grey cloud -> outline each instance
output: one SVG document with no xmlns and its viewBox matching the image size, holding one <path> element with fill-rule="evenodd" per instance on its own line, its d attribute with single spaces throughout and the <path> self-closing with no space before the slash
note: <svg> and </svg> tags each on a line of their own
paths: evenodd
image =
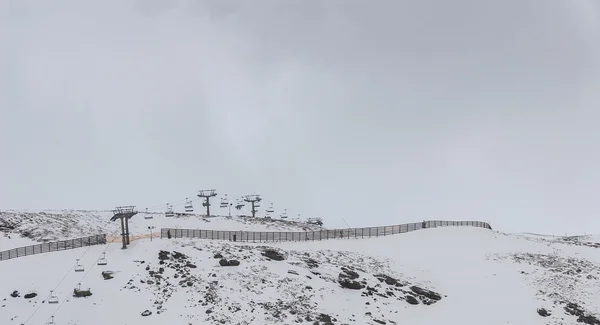
<svg viewBox="0 0 600 325">
<path fill-rule="evenodd" d="M 197 189 L 215 187 L 234 196 L 257 191 L 292 214 L 320 215 L 331 225 L 363 226 L 426 219 L 484 219 L 507 231 L 584 232 L 600 226 L 596 220 L 598 183 L 598 109 L 600 77 L 600 5 L 594 1 L 452 1 L 163 1 L 82 1 L 6 1 L 0 7 L 0 146 L 4 155 L 0 167 L 0 206 L 7 208 L 108 208 L 122 203 L 153 207 L 192 196 Z"/>
</svg>

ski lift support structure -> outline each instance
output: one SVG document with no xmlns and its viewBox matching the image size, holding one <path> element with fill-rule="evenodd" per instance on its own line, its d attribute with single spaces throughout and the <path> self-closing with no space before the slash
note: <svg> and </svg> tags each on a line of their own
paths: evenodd
<svg viewBox="0 0 600 325">
<path fill-rule="evenodd" d="M 217 196 L 216 190 L 215 189 L 212 189 L 208 190 L 200 190 L 197 196 L 204 199 L 203 206 L 207 207 L 206 208 L 206 213 L 207 217 L 210 217 L 210 198 Z"/>
<path fill-rule="evenodd" d="M 262 199 L 259 194 L 251 194 L 253 195 L 248 195 L 244 196 L 243 200 L 246 202 L 251 203 L 252 209 L 252 217 L 256 217 L 256 207 L 260 206 L 259 205 L 259 202 L 263 200 Z"/>
<path fill-rule="evenodd" d="M 109 221 L 115 221 L 119 218 L 121 222 L 122 236 L 122 240 L 123 244 L 122 249 L 126 249 L 128 244 L 130 243 L 129 232 L 129 228 L 128 223 L 131 218 L 138 213 L 135 209 L 135 206 L 122 206 L 116 207 L 113 211 L 113 216 Z"/>
</svg>

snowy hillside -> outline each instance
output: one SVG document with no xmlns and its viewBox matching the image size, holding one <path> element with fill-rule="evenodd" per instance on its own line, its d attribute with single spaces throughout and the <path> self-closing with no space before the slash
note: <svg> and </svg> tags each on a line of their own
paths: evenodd
<svg viewBox="0 0 600 325">
<path fill-rule="evenodd" d="M 113 214 L 109 211 L 64 210 L 60 211 L 38 211 L 34 212 L 5 210 L 0 212 L 0 251 L 35 243 L 75 238 L 104 233 L 115 239 L 119 239 L 120 229 L 120 223 L 109 221 Z M 316 226 L 298 222 L 276 219 L 219 216 L 207 218 L 198 214 L 182 214 L 176 217 L 166 218 L 163 213 L 147 213 L 141 212 L 130 220 L 130 232 L 134 238 L 149 236 L 148 226 L 154 226 L 157 235 L 161 227 L 196 229 L 262 231 L 295 231 L 316 230 L 321 228 Z"/>
<path fill-rule="evenodd" d="M 529 236 L 503 234 L 484 229 L 451 227 L 429 229 L 379 238 L 260 244 L 181 239 L 138 239 L 125 251 L 116 244 L 36 255 L 0 262 L 0 272 L 3 276 L 0 286 L 0 324 L 44 324 L 52 314 L 56 325 L 155 324 L 489 324 L 578 324 L 578 320 L 598 325 L 596 317 L 600 311 L 600 250 L 570 241 L 549 241 Z M 73 297 L 73 289 L 90 289 L 91 296 L 83 298 Z M 53 289 L 61 303 L 48 305 L 49 291 Z M 96 262 L 105 250 L 109 265 L 99 267 Z M 78 257 L 85 268 L 85 272 L 75 272 L 72 267 Z M 34 298 L 24 298 L 29 293 L 38 293 Z"/>
</svg>

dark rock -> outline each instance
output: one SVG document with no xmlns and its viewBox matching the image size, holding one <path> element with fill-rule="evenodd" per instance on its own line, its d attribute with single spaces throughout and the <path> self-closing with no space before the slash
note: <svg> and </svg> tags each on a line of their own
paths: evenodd
<svg viewBox="0 0 600 325">
<path fill-rule="evenodd" d="M 347 278 L 353 280 L 359 278 L 359 274 L 357 272 L 350 270 L 346 268 L 342 268 L 342 272 L 339 274 L 339 278 Z"/>
<path fill-rule="evenodd" d="M 441 296 L 438 293 L 425 289 L 415 286 L 411 286 L 410 289 L 417 294 L 428 298 L 433 300 L 437 301 L 441 300 Z"/>
<path fill-rule="evenodd" d="M 218 253 L 214 255 L 213 258 L 218 259 L 219 259 L 223 258 L 222 254 Z"/>
<path fill-rule="evenodd" d="M 594 316 L 590 315 L 582 315 L 578 317 L 577 321 L 585 324 L 594 325 L 600 324 L 600 320 Z"/>
<path fill-rule="evenodd" d="M 316 260 L 312 259 L 311 260 L 310 258 L 306 260 L 306 263 L 309 268 L 310 269 L 314 268 L 318 268 L 319 266 L 318 262 Z"/>
<path fill-rule="evenodd" d="M 185 266 L 189 268 L 197 268 L 197 266 L 189 262 L 187 262 Z"/>
<path fill-rule="evenodd" d="M 261 254 L 271 260 L 280 261 L 284 260 L 285 258 L 282 254 L 277 251 L 273 249 L 265 249 Z"/>
<path fill-rule="evenodd" d="M 372 320 L 380 324 L 386 324 L 386 322 L 381 320 L 374 319 Z"/>
<path fill-rule="evenodd" d="M 580 316 L 584 314 L 584 311 L 578 304 L 569 302 L 564 308 L 567 313 L 574 316 Z"/>
<path fill-rule="evenodd" d="M 19 292 L 17 290 L 13 291 L 10 295 L 11 297 L 15 298 L 19 297 Z"/>
<path fill-rule="evenodd" d="M 113 272 L 111 271 L 104 271 L 101 273 L 104 279 L 104 280 L 108 280 L 113 278 Z"/>
<path fill-rule="evenodd" d="M 187 259 L 187 256 L 186 255 L 176 251 L 173 251 L 171 255 L 173 256 L 173 258 L 178 260 Z"/>
<path fill-rule="evenodd" d="M 406 300 L 409 304 L 414 305 L 418 305 L 419 303 L 419 302 L 415 297 L 411 295 L 407 295 Z"/>
<path fill-rule="evenodd" d="M 228 260 L 224 258 L 220 260 L 219 263 L 222 266 L 239 266 L 240 264 L 240 262 L 236 260 Z"/>
<path fill-rule="evenodd" d="M 87 297 L 92 295 L 91 291 L 89 290 L 82 290 L 74 289 L 73 297 Z"/>
<path fill-rule="evenodd" d="M 158 257 L 160 261 L 169 259 L 169 252 L 164 251 L 161 250 L 160 252 L 159 250 Z"/>
<path fill-rule="evenodd" d="M 149 316 L 153 313 L 152 312 L 148 310 L 146 310 L 140 314 L 142 315 L 140 316 L 145 316 L 143 317 Z"/>
<path fill-rule="evenodd" d="M 359 282 L 347 279 L 341 279 L 340 278 L 339 283 L 343 288 L 353 289 L 354 290 L 359 290 L 364 288 L 364 285 Z"/>
<path fill-rule="evenodd" d="M 391 277 L 387 275 L 383 274 L 378 274 L 374 276 L 381 282 L 384 282 L 389 285 L 396 285 L 399 283 L 398 280 Z"/>
<path fill-rule="evenodd" d="M 547 310 L 544 308 L 539 308 L 541 309 L 537 309 L 538 314 L 543 317 L 547 317 L 551 315 L 551 313 Z"/>
<path fill-rule="evenodd" d="M 37 296 L 37 293 L 32 293 L 34 292 L 26 294 L 24 296 L 25 299 L 29 299 L 33 298 Z"/>
<path fill-rule="evenodd" d="M 590 314 L 586 313 L 584 309 L 582 307 L 575 303 L 571 303 L 569 302 L 564 308 L 567 313 L 578 317 L 577 321 L 585 324 L 594 325 L 600 325 L 600 319 Z"/>
<path fill-rule="evenodd" d="M 326 314 L 321 313 L 320 315 L 316 317 L 317 320 L 323 322 L 332 322 L 332 317 Z"/>
</svg>

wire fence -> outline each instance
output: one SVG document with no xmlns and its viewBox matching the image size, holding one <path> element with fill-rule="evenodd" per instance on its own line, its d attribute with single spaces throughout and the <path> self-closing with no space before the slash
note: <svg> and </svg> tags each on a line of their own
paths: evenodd
<svg viewBox="0 0 600 325">
<path fill-rule="evenodd" d="M 161 238 L 192 238 L 216 240 L 244 241 L 249 242 L 269 242 L 292 241 L 308 241 L 336 239 L 368 238 L 385 236 L 409 232 L 422 229 L 429 228 L 460 226 L 466 227 L 470 226 L 484 228 L 492 230 L 492 228 L 488 223 L 479 221 L 451 221 L 432 220 L 428 221 L 387 226 L 358 228 L 331 229 L 316 231 L 291 232 L 239 231 L 206 230 L 194 229 L 161 228 Z"/>
<path fill-rule="evenodd" d="M 0 252 L 0 261 L 37 254 L 66 250 L 95 245 L 107 244 L 106 234 L 100 234 L 91 236 L 72 239 L 61 241 L 38 244 L 15 248 Z"/>
</svg>

